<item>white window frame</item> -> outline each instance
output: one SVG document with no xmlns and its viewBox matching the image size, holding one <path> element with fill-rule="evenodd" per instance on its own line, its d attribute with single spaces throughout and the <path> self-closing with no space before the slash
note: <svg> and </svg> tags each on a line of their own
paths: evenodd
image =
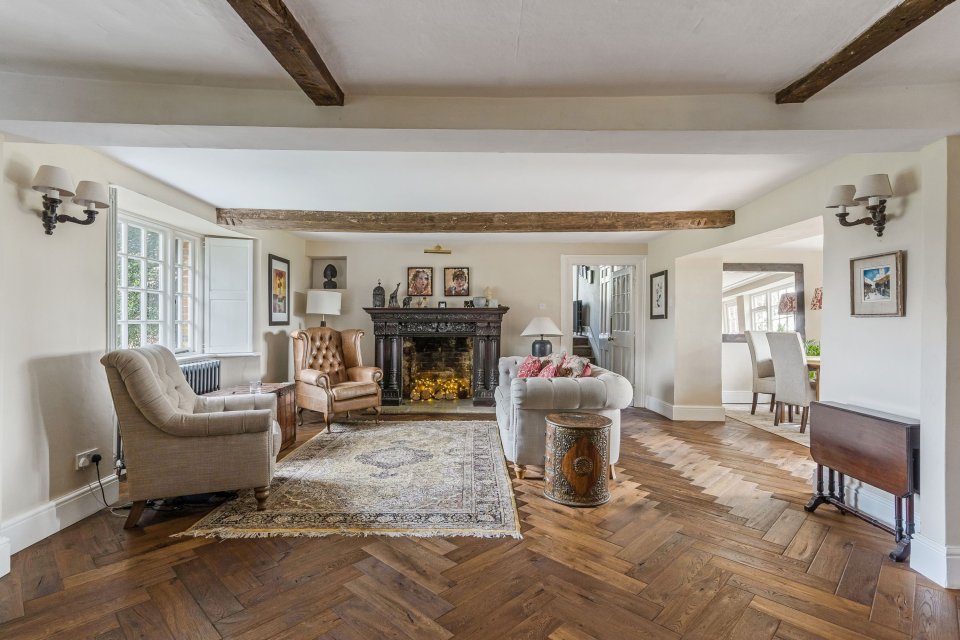
<svg viewBox="0 0 960 640">
<path fill-rule="evenodd" d="M 176 227 L 166 225 L 125 210 L 118 210 L 110 226 L 110 275 L 109 286 L 111 305 L 109 320 L 111 327 L 109 338 L 112 349 L 118 342 L 117 298 L 117 288 L 116 258 L 120 253 L 116 243 L 117 230 L 124 223 L 160 233 L 162 237 L 161 310 L 159 323 L 161 327 L 161 344 L 171 349 L 179 359 L 203 354 L 204 314 L 200 311 L 204 308 L 203 289 L 203 237 Z M 193 329 L 190 348 L 186 349 L 176 349 L 179 322 L 175 302 L 175 280 L 178 267 L 176 263 L 176 243 L 178 239 L 193 242 L 191 310 Z M 122 261 L 121 269 L 127 268 Z"/>
</svg>

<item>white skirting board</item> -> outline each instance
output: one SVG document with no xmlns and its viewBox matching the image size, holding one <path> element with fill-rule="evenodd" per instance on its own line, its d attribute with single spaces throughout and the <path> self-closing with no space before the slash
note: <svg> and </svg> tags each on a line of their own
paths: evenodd
<svg viewBox="0 0 960 640">
<path fill-rule="evenodd" d="M 675 421 L 703 421 L 722 422 L 726 420 L 723 406 L 706 406 L 674 405 L 648 395 L 645 404 L 646 408 Z"/>
<path fill-rule="evenodd" d="M 960 588 L 960 546 L 945 546 L 928 539 L 920 535 L 915 535 L 912 539 L 911 544 L 910 567 L 941 586 L 947 588 L 955 589 Z"/>
<path fill-rule="evenodd" d="M 9 540 L 9 553 L 15 553 L 91 515 L 104 508 L 98 483 L 94 482 L 90 484 L 10 519 L 0 525 L 0 536 Z M 119 498 L 119 480 L 112 474 L 102 480 L 108 504 L 115 504 Z"/>
<path fill-rule="evenodd" d="M 5 537 L 0 537 L 0 578 L 10 572 L 10 566 L 11 548 L 9 539 Z"/>
</svg>

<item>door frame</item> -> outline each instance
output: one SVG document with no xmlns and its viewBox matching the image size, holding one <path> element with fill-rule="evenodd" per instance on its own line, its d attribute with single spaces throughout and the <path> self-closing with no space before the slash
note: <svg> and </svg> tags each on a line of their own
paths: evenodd
<svg viewBox="0 0 960 640">
<path fill-rule="evenodd" d="M 645 341 L 646 325 L 644 313 L 646 308 L 646 303 L 644 294 L 646 281 L 646 255 L 601 254 L 578 255 L 574 254 L 561 254 L 560 259 L 561 276 L 560 280 L 561 292 L 560 298 L 561 306 L 560 328 L 563 334 L 561 338 L 561 349 L 572 354 L 572 333 L 573 329 L 571 313 L 573 298 L 573 287 L 572 270 L 575 265 L 585 265 L 595 267 L 610 265 L 631 265 L 635 267 L 635 278 L 633 294 L 633 307 L 632 312 L 635 319 L 634 388 L 634 407 L 644 407 L 645 371 Z"/>
</svg>

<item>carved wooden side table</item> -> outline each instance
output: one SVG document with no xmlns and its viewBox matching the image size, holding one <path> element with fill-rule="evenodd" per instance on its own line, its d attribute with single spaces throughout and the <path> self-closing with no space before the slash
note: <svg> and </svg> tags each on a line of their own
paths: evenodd
<svg viewBox="0 0 960 640">
<path fill-rule="evenodd" d="M 544 495 L 549 499 L 568 506 L 589 507 L 601 505 L 609 500 L 608 475 L 610 460 L 609 448 L 611 420 L 600 415 L 574 412 L 552 413 L 546 416 L 546 448 L 544 470 Z"/>
</svg>

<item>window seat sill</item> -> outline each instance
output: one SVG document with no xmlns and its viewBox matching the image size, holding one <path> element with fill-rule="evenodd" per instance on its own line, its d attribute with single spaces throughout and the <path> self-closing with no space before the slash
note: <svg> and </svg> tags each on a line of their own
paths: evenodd
<svg viewBox="0 0 960 640">
<path fill-rule="evenodd" d="M 215 353 L 193 354 L 176 357 L 177 362 L 181 364 L 213 358 L 225 359 L 232 358 L 261 357 L 261 352 L 251 352 L 249 353 L 235 353 L 219 354 Z"/>
</svg>

